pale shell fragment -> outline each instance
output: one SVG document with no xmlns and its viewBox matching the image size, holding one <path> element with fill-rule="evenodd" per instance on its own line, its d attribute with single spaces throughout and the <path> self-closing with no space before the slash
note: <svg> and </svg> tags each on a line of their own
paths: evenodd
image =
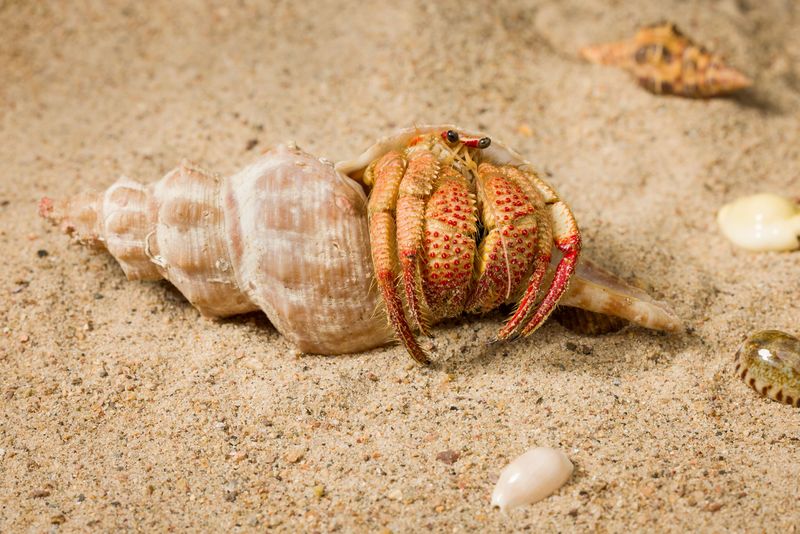
<svg viewBox="0 0 800 534">
<path fill-rule="evenodd" d="M 740 198 L 722 207 L 718 214 L 718 223 L 724 235 L 737 246 L 754 251 L 788 251 L 800 248 L 800 205 L 788 198 L 773 194 L 763 193 Z"/>
<path fill-rule="evenodd" d="M 492 506 L 500 508 L 504 512 L 516 507 L 537 502 L 552 494 L 562 486 L 570 477 L 573 471 L 573 465 L 564 452 L 557 449 L 542 447 L 538 447 L 529 450 L 514 460 L 503 469 L 497 482 L 492 495 Z"/>
</svg>

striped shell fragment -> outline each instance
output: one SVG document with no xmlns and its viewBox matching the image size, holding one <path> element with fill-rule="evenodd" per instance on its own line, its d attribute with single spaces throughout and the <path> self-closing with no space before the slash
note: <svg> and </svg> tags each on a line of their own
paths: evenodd
<svg viewBox="0 0 800 534">
<path fill-rule="evenodd" d="M 753 333 L 742 343 L 735 356 L 735 372 L 738 377 L 759 394 L 776 401 L 800 408 L 800 339 L 778 330 L 767 330 Z"/>
</svg>

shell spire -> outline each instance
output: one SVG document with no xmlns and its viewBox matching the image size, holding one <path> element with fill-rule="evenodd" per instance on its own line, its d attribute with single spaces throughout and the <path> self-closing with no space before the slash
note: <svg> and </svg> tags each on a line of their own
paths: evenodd
<svg viewBox="0 0 800 534">
<path fill-rule="evenodd" d="M 156 267 L 147 257 L 145 245 L 147 232 L 153 226 L 148 217 L 147 204 L 148 192 L 144 186 L 125 177 L 121 177 L 103 193 L 84 193 L 59 201 L 46 197 L 41 200 L 39 206 L 39 213 L 77 241 L 92 248 L 108 250 L 119 263 L 129 280 L 157 280 L 163 278 Z"/>
<path fill-rule="evenodd" d="M 595 334 L 617 331 L 625 324 L 619 321 L 624 320 L 637 325 L 656 330 L 678 333 L 684 330 L 683 324 L 667 305 L 654 299 L 643 290 L 633 286 L 584 258 L 578 265 L 576 275 L 566 293 L 559 303 L 563 306 L 576 308 L 561 322 L 564 326 L 582 333 Z"/>
<path fill-rule="evenodd" d="M 681 33 L 675 24 L 664 22 L 642 28 L 630 40 L 587 46 L 580 51 L 584 58 L 593 63 L 619 67 L 632 73 L 642 87 L 656 94 L 672 94 L 686 97 L 703 98 L 729 94 L 751 86 L 753 81 L 741 72 L 725 64 L 719 56 L 710 52 Z"/>
</svg>

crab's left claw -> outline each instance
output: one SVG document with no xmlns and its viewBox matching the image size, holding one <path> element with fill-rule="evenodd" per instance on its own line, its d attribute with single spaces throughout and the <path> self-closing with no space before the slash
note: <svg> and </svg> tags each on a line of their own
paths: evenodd
<svg viewBox="0 0 800 534">
<path fill-rule="evenodd" d="M 532 180 L 543 196 L 550 211 L 553 227 L 553 241 L 556 247 L 563 255 L 557 266 L 549 289 L 537 309 L 534 307 L 539 287 L 547 265 L 538 263 L 527 289 L 514 314 L 507 322 L 497 335 L 501 339 L 507 339 L 520 334 L 526 336 L 538 329 L 552 312 L 566 290 L 570 279 L 575 271 L 581 248 L 581 238 L 575 218 L 566 204 L 558 198 L 553 189 L 533 174 Z"/>
</svg>

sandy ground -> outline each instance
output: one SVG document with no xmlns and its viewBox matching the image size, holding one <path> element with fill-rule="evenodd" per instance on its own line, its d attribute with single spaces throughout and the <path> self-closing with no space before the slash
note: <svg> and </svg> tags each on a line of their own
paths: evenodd
<svg viewBox="0 0 800 534">
<path fill-rule="evenodd" d="M 401 531 L 756 530 L 794 532 L 800 522 L 800 411 L 757 397 L 732 375 L 732 354 L 747 332 L 768 327 L 799 333 L 800 254 L 746 254 L 723 240 L 714 222 L 721 203 L 760 190 L 800 195 L 800 7 L 792 1 L 647 2 L 586 1 L 518 2 L 247 2 L 0 2 L 0 424 L 0 531 L 167 530 Z M 596 338 L 578 336 L 551 322 L 523 343 L 487 346 L 503 316 L 458 322 L 435 329 L 438 368 L 419 369 L 398 346 L 347 357 L 303 357 L 257 315 L 221 322 L 206 321 L 167 284 L 127 282 L 114 260 L 73 245 L 36 216 L 36 200 L 106 187 L 121 174 L 152 182 L 186 156 L 222 173 L 235 171 L 272 143 L 293 139 L 312 153 L 343 160 L 396 127 L 429 122 L 453 122 L 491 132 L 546 169 L 583 226 L 587 255 L 672 304 L 691 329 L 682 337 L 637 330 Z M 737 98 L 702 101 L 653 96 L 639 89 L 624 72 L 582 63 L 575 54 L 580 45 L 626 37 L 638 24 L 669 18 L 755 78 L 755 89 Z M 554 497 L 504 516 L 490 507 L 490 494 L 500 468 L 532 446 L 560 446 L 576 464 L 575 476 Z M 436 459 L 443 450 L 461 454 L 451 466 Z"/>
</svg>

